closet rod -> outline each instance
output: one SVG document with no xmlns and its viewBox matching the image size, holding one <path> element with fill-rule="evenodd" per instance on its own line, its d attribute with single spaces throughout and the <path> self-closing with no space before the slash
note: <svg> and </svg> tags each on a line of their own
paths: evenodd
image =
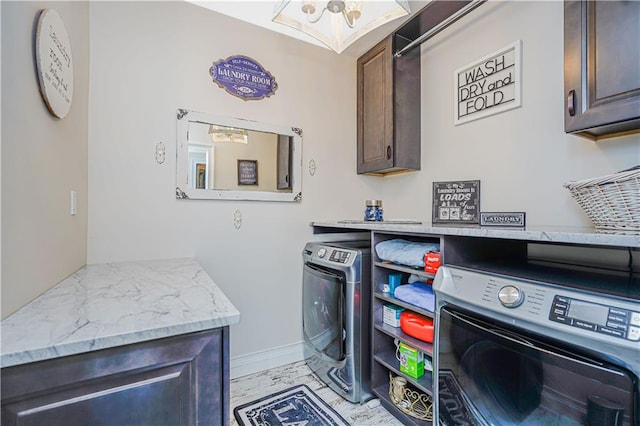
<svg viewBox="0 0 640 426">
<path fill-rule="evenodd" d="M 395 57 L 399 57 L 403 54 L 424 42 L 439 32 L 479 6 L 487 0 L 472 0 L 472 1 L 444 20 L 429 30 L 406 46 L 394 54 Z"/>
</svg>

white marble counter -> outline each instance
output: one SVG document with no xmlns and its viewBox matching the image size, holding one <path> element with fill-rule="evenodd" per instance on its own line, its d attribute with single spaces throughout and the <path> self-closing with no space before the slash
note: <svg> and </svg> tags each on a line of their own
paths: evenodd
<svg viewBox="0 0 640 426">
<path fill-rule="evenodd" d="M 374 222 L 368 222 L 356 220 L 340 220 L 336 221 L 312 221 L 310 226 L 324 228 L 336 228 L 416 234 L 459 236 L 525 240 L 535 242 L 558 243 L 626 247 L 640 247 L 640 235 L 598 232 L 593 229 L 576 228 L 572 229 L 560 228 L 543 228 L 539 229 L 531 228 L 522 229 L 512 228 L 450 227 L 418 223 L 396 223 L 392 221 Z"/>
<path fill-rule="evenodd" d="M 1 367 L 6 367 L 107 348 L 231 325 L 239 322 L 239 312 L 195 259 L 170 259 L 163 260 L 87 265 L 1 322 Z"/>
</svg>

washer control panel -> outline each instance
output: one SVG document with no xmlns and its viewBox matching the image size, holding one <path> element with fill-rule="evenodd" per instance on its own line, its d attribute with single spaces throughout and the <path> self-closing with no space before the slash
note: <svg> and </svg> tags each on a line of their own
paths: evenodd
<svg viewBox="0 0 640 426">
<path fill-rule="evenodd" d="M 640 312 L 633 311 L 609 306 L 558 295 L 557 294 L 554 298 L 549 315 L 549 320 L 582 329 L 591 331 L 632 341 L 640 341 Z"/>
</svg>

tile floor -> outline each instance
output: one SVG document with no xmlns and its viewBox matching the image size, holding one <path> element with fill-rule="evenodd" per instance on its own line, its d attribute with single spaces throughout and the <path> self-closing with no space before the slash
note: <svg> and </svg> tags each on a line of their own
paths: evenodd
<svg viewBox="0 0 640 426">
<path fill-rule="evenodd" d="M 233 416 L 233 411 L 235 407 L 278 391 L 300 384 L 305 384 L 311 389 L 353 426 L 386 426 L 403 425 L 385 409 L 380 405 L 370 409 L 367 404 L 360 405 L 351 403 L 338 395 L 317 379 L 303 361 L 301 361 L 232 380 L 230 384 L 231 397 L 230 402 L 230 409 L 231 413 L 230 426 L 237 426 L 237 422 Z"/>
</svg>

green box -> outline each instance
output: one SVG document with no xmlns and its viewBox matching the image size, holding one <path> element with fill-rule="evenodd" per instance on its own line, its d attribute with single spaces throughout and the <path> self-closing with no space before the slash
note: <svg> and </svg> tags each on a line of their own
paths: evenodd
<svg viewBox="0 0 640 426">
<path fill-rule="evenodd" d="M 415 348 L 401 341 L 399 345 L 400 361 L 400 371 L 405 374 L 416 379 L 424 375 L 424 356 L 422 352 Z"/>
</svg>

